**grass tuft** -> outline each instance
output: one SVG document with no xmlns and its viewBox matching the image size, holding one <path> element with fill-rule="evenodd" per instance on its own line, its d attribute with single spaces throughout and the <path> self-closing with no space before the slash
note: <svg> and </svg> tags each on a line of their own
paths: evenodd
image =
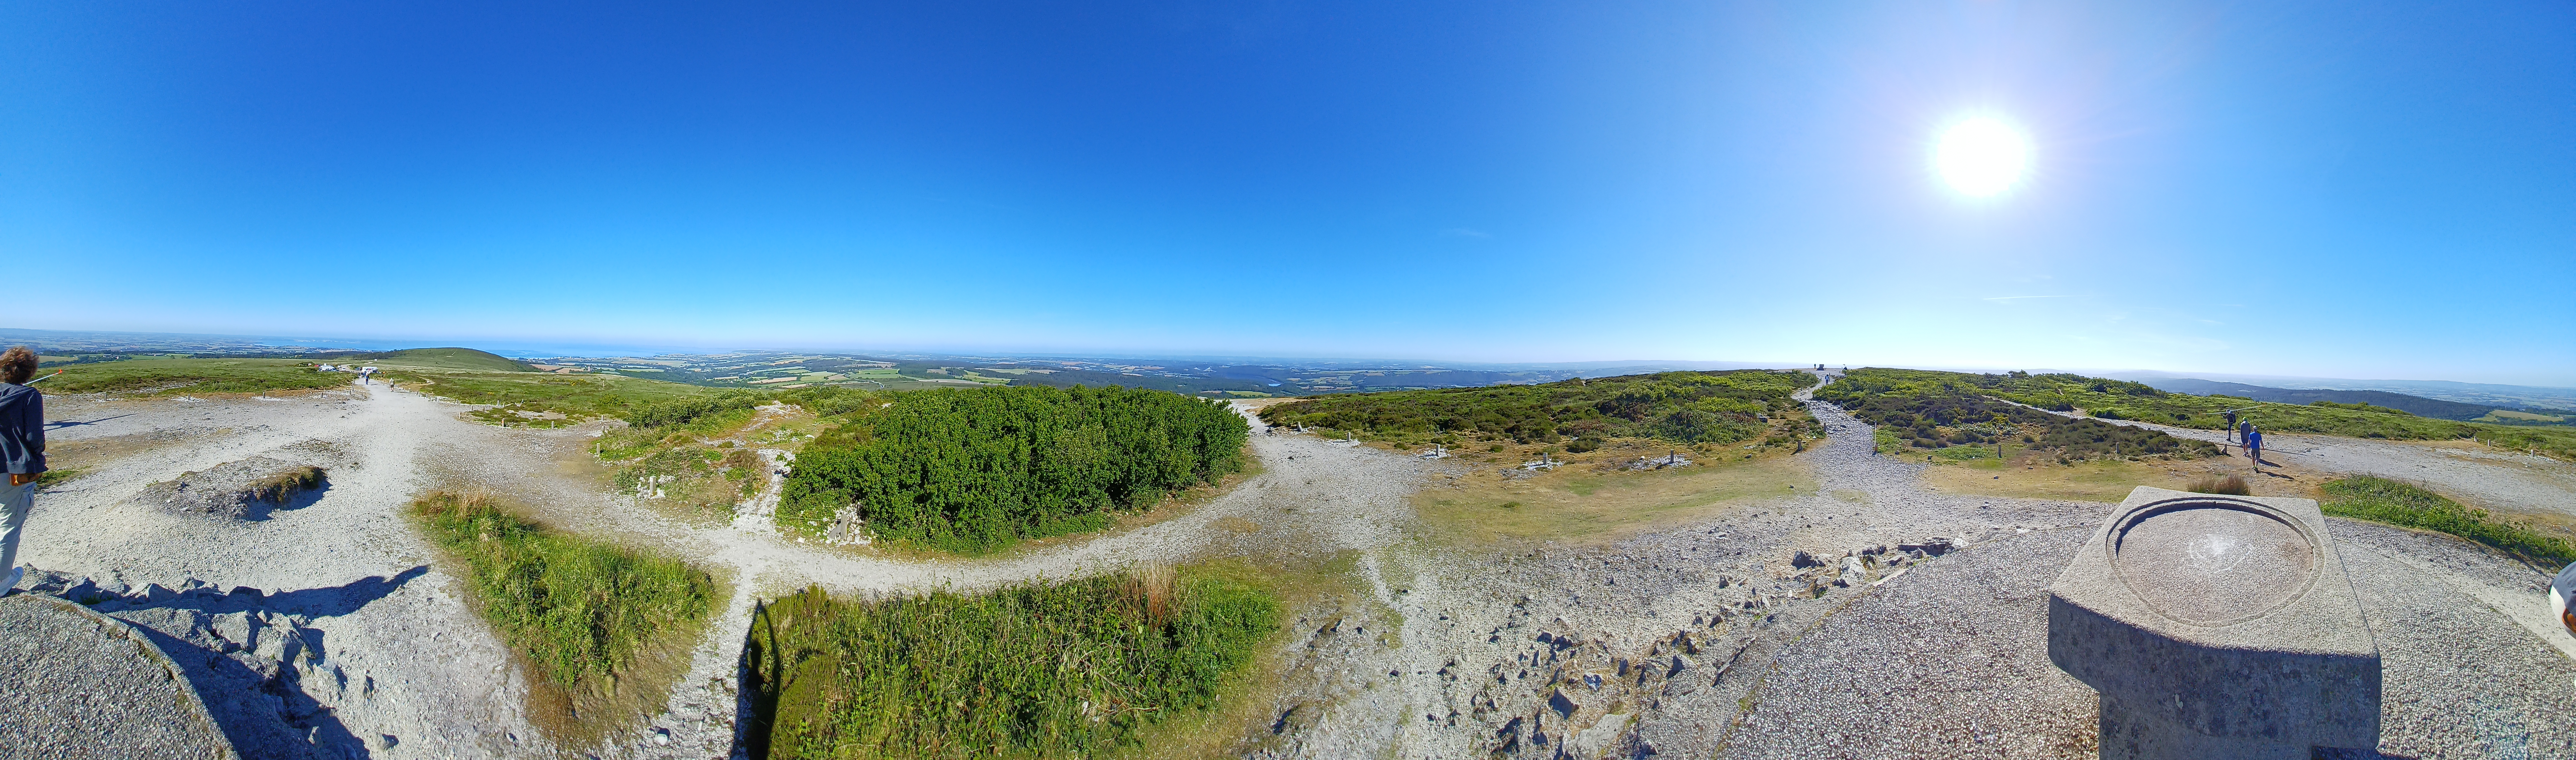
<svg viewBox="0 0 2576 760">
<path fill-rule="evenodd" d="M 2232 474 L 2223 476 L 2213 474 L 2201 477 L 2191 482 L 2186 489 L 2191 492 L 2209 494 L 2247 496 L 2251 495 L 2251 488 L 2242 476 Z"/>
<path fill-rule="evenodd" d="M 326 472 L 323 468 L 312 466 L 303 466 L 276 473 L 247 484 L 245 490 L 252 498 L 273 503 L 284 504 L 294 493 L 322 485 Z"/>
<path fill-rule="evenodd" d="M 757 721 L 749 732 L 755 758 L 949 758 L 1003 756 L 1090 756 L 1135 742 L 1138 730 L 1173 716 L 1212 707 L 1223 679 L 1251 662 L 1261 641 L 1277 629 L 1279 604 L 1272 596 L 1242 582 L 1148 566 L 1117 576 L 1021 585 L 975 596 L 943 592 L 872 602 L 834 600 L 815 587 L 766 605 L 755 616 L 746 650 Z"/>
<path fill-rule="evenodd" d="M 463 574 L 482 614 L 511 646 L 527 656 L 540 676 L 567 691 L 615 683 L 649 644 L 674 625 L 702 619 L 709 610 L 713 584 L 709 575 L 681 561 L 549 530 L 503 507 L 491 496 L 438 491 L 417 500 L 412 508 L 434 542 L 465 567 Z"/>
<path fill-rule="evenodd" d="M 2323 513 L 2448 533 L 2498 549 L 2533 564 L 2553 569 L 2576 561 L 2576 546 L 2562 539 L 2545 535 L 2495 518 L 2485 510 L 2471 508 L 2419 486 L 2379 477 L 2357 476 L 2329 481 L 2321 486 L 2326 498 L 2320 503 Z"/>
</svg>

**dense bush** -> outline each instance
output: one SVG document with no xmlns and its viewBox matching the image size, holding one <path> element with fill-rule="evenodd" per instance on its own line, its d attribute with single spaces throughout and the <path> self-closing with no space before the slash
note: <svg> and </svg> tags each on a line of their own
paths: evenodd
<svg viewBox="0 0 2576 760">
<path fill-rule="evenodd" d="M 1273 424 L 1317 427 L 1386 436 L 1470 433 L 1511 438 L 1522 443 L 1551 442 L 1566 434 L 1582 438 L 1633 437 L 1688 442 L 1733 442 L 1762 436 L 1771 429 L 1770 416 L 1804 429 L 1810 422 L 1791 394 L 1816 382 L 1810 373 L 1749 370 L 1729 372 L 1674 372 L 1524 385 L 1333 395 L 1274 405 L 1263 410 L 1262 417 Z"/>
<path fill-rule="evenodd" d="M 856 505 L 870 535 L 953 550 L 983 550 L 1015 540 L 1105 528 L 1113 510 L 1146 508 L 1171 492 L 1239 471 L 1247 424 L 1224 403 L 1141 389 L 1014 386 L 911 391 L 887 395 L 844 416 L 844 424 L 800 451 L 784 488 L 777 519 L 793 529 L 821 533 L 844 506 Z"/>
<path fill-rule="evenodd" d="M 1257 589 L 1228 581 L 1149 570 L 1118 576 L 1020 586 L 974 596 L 941 592 L 871 603 L 834 600 L 814 588 L 765 606 L 756 613 L 744 651 L 755 722 L 746 734 L 757 758 L 1096 757 L 1135 740 L 1140 727 L 1212 706 L 1223 678 L 1252 661 L 1257 645 L 1277 628 L 1278 603 Z"/>
</svg>

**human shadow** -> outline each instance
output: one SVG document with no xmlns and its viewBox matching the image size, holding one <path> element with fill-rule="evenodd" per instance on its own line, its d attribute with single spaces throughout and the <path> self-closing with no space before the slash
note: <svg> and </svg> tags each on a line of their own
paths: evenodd
<svg viewBox="0 0 2576 760">
<path fill-rule="evenodd" d="M 132 415 L 136 413 L 129 413 L 85 421 L 71 421 L 67 420 L 45 423 L 46 429 L 57 429 L 66 427 L 91 425 Z"/>
<path fill-rule="evenodd" d="M 429 568 L 424 564 L 403 571 L 391 577 L 371 576 L 353 581 L 342 586 L 290 591 L 268 596 L 262 600 L 262 607 L 287 614 L 301 614 L 310 617 L 329 617 L 345 615 L 390 594 L 412 580 L 426 574 Z M 235 595 L 246 589 L 235 589 Z"/>
</svg>

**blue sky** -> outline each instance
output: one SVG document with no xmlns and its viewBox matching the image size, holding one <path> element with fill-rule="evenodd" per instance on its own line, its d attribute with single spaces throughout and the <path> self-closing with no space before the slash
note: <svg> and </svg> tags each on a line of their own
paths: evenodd
<svg viewBox="0 0 2576 760">
<path fill-rule="evenodd" d="M 600 344 L 1378 357 L 1487 361 L 1687 359 L 1949 366 L 2115 368 L 2576 385 L 2576 7 L 2564 3 L 2356 4 L 1775 3 L 897 4 L 52 3 L 0 1 L 0 255 L 23 286 L 2 326 Z M 2015 125 L 2032 143 L 2032 172 L 2014 191 L 1979 200 L 1951 191 L 1932 172 L 1933 143 L 1947 125 L 1977 114 Z"/>
</svg>

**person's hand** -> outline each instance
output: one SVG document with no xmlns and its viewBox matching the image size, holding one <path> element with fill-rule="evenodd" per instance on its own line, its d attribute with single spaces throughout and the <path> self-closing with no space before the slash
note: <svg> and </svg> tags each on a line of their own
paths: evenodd
<svg viewBox="0 0 2576 760">
<path fill-rule="evenodd" d="M 21 486 L 35 482 L 40 475 L 31 473 L 23 474 L 13 472 L 10 476 L 10 484 L 13 486 Z"/>
</svg>

